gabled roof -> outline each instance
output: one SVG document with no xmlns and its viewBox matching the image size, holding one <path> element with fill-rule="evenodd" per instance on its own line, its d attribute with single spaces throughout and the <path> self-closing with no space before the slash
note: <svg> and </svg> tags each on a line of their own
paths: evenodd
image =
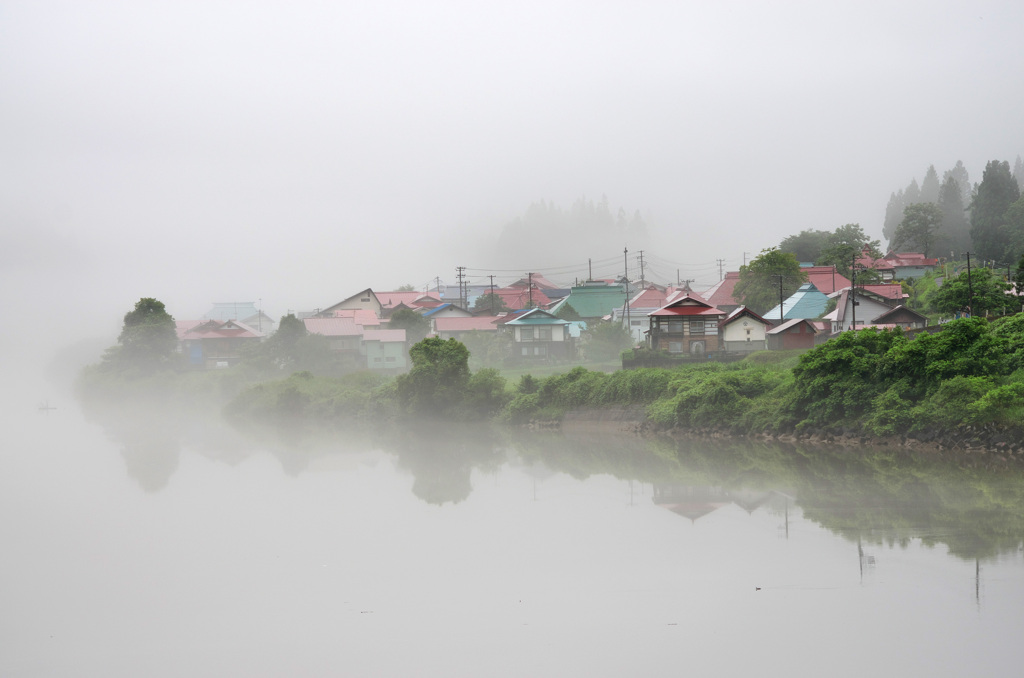
<svg viewBox="0 0 1024 678">
<path fill-rule="evenodd" d="M 545 306 L 551 302 L 550 298 L 546 296 L 543 291 L 535 287 L 532 291 L 532 295 L 529 288 L 523 287 L 507 287 L 495 290 L 494 294 L 502 299 L 506 306 L 516 310 L 525 308 L 530 305 L 532 299 L 533 307 Z"/>
<path fill-rule="evenodd" d="M 541 289 L 545 290 L 550 289 L 556 289 L 559 287 L 542 275 L 537 273 L 533 273 L 532 276 L 528 276 L 520 279 L 508 285 L 507 287 L 528 287 L 532 283 L 535 289 Z"/>
<path fill-rule="evenodd" d="M 649 314 L 651 316 L 726 316 L 725 312 L 709 304 L 695 295 L 685 294 L 683 296 L 669 303 L 665 306 Z"/>
<path fill-rule="evenodd" d="M 470 312 L 463 308 L 452 303 L 443 303 L 433 308 L 428 310 L 423 313 L 423 317 L 430 317 L 445 312 L 463 314 L 467 316 L 473 315 Z"/>
<path fill-rule="evenodd" d="M 222 321 L 210 319 L 201 321 L 188 321 L 176 322 L 176 330 L 179 340 L 214 339 L 241 338 L 251 338 L 256 339 L 264 337 L 262 333 L 239 321 L 233 320 Z"/>
<path fill-rule="evenodd" d="M 361 336 L 364 332 L 364 327 L 356 323 L 351 318 L 339 318 L 332 317 L 328 318 L 307 318 L 302 320 L 308 332 L 325 336 Z"/>
<path fill-rule="evenodd" d="M 631 308 L 649 308 L 656 309 L 664 306 L 669 295 L 675 291 L 674 288 L 655 285 L 651 284 L 633 296 L 630 300 L 629 304 Z"/>
<path fill-rule="evenodd" d="M 623 307 L 626 302 L 626 291 L 623 286 L 615 284 L 611 285 L 601 282 L 592 281 L 584 285 L 571 288 L 569 295 L 552 306 L 551 311 L 556 312 L 564 304 L 568 304 L 583 318 L 602 318 L 612 313 L 614 309 Z"/>
<path fill-rule="evenodd" d="M 332 315 L 334 311 L 346 307 L 350 302 L 363 303 L 369 303 L 375 307 L 382 307 L 379 299 L 372 289 L 368 288 L 340 301 L 325 309 L 316 315 L 327 317 Z M 367 302 L 361 302 L 364 298 L 368 300 Z"/>
<path fill-rule="evenodd" d="M 569 325 L 569 321 L 559 318 L 551 313 L 542 309 L 532 309 L 519 314 L 513 319 L 506 322 L 507 325 Z"/>
<path fill-rule="evenodd" d="M 231 319 L 242 320 L 252 317 L 258 316 L 260 312 L 255 302 L 214 302 L 212 309 L 203 316 L 204 319 L 212 319 L 222 321 Z"/>
<path fill-rule="evenodd" d="M 819 330 L 815 323 L 809 319 L 803 318 L 794 318 L 785 322 L 766 331 L 766 334 L 773 335 L 782 333 L 800 324 L 805 324 L 811 328 L 816 334 Z"/>
<path fill-rule="evenodd" d="M 734 298 L 734 289 L 739 280 L 739 272 L 735 271 L 726 273 L 724 278 L 715 285 L 705 291 L 701 296 L 711 304 L 715 306 L 736 306 L 741 303 Z"/>
<path fill-rule="evenodd" d="M 767 326 L 771 326 L 771 322 L 765 319 L 745 306 L 740 306 L 729 313 L 724 319 L 719 322 L 719 327 L 722 328 L 745 317 L 749 317 Z"/>
<path fill-rule="evenodd" d="M 436 292 L 404 291 L 388 291 L 375 293 L 383 308 L 390 309 L 401 304 L 413 308 L 420 306 L 424 304 L 440 303 L 440 297 Z"/>
<path fill-rule="evenodd" d="M 812 283 L 803 283 L 796 292 L 783 302 L 781 316 L 787 320 L 795 318 L 818 318 L 824 311 L 828 302 L 828 297 L 817 289 Z M 779 319 L 781 306 L 777 305 L 766 313 L 765 317 L 771 319 Z"/>
<path fill-rule="evenodd" d="M 812 266 L 801 268 L 801 271 L 808 276 L 808 282 L 813 284 L 819 291 L 827 295 L 833 293 L 835 290 L 850 286 L 851 282 L 848 278 L 837 272 L 833 266 Z"/>
<path fill-rule="evenodd" d="M 365 326 L 380 326 L 381 320 L 374 311 L 367 309 L 338 309 L 333 311 L 324 317 L 329 317 L 347 319 L 351 320 L 357 324 Z"/>
<path fill-rule="evenodd" d="M 899 305 L 892 309 L 883 313 L 875 318 L 872 322 L 884 324 L 887 323 L 899 323 L 901 318 L 912 318 L 916 321 L 926 323 L 927 317 L 903 305 Z"/>
</svg>

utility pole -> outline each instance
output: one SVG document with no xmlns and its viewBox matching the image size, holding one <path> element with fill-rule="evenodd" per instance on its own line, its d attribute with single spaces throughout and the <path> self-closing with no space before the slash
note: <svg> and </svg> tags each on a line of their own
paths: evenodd
<svg viewBox="0 0 1024 678">
<path fill-rule="evenodd" d="M 644 267 L 643 250 L 640 250 L 638 260 L 639 258 L 640 274 L 640 281 L 645 283 Z"/>
<path fill-rule="evenodd" d="M 779 278 L 780 309 L 780 325 L 784 323 L 784 300 L 783 283 L 784 275 L 778 274 L 775 276 Z"/>
<path fill-rule="evenodd" d="M 969 293 L 967 310 L 969 315 L 973 317 L 973 288 L 971 278 L 971 271 L 970 252 L 966 252 L 967 260 L 968 287 Z"/>
<path fill-rule="evenodd" d="M 533 300 L 533 288 L 532 277 L 533 273 L 529 271 L 528 276 L 528 282 L 529 302 L 529 306 L 531 309 L 534 307 Z"/>
<path fill-rule="evenodd" d="M 851 298 L 852 320 L 851 329 L 856 330 L 856 308 L 857 304 L 855 292 L 856 288 L 855 278 L 856 280 L 856 257 L 851 266 Z"/>
<path fill-rule="evenodd" d="M 745 252 L 743 252 L 743 266 L 746 266 L 746 257 L 747 257 L 749 253 Z"/>
<path fill-rule="evenodd" d="M 489 275 L 490 281 L 490 297 L 491 315 L 494 316 L 495 314 L 495 308 L 494 285 L 494 274 Z"/>
<path fill-rule="evenodd" d="M 459 287 L 459 305 L 461 308 L 465 308 L 465 304 L 463 292 L 464 290 L 464 276 L 465 266 L 457 266 L 457 279 Z"/>
<path fill-rule="evenodd" d="M 628 262 L 628 248 L 624 248 L 624 282 L 625 304 L 627 327 L 632 337 L 632 333 L 630 320 L 629 297 Z"/>
<path fill-rule="evenodd" d="M 724 274 L 723 269 L 724 259 L 720 258 L 716 260 L 720 271 L 720 281 L 724 279 Z"/>
<path fill-rule="evenodd" d="M 592 281 L 593 280 L 592 269 L 592 259 L 588 257 L 588 281 Z"/>
</svg>

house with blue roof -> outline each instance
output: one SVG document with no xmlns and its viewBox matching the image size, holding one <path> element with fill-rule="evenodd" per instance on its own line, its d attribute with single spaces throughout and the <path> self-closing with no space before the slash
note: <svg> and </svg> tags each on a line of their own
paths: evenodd
<svg viewBox="0 0 1024 678">
<path fill-rule="evenodd" d="M 812 319 L 819 318 L 825 311 L 829 298 L 812 283 L 804 283 L 787 299 L 764 314 L 765 319 L 777 325 L 788 320 L 797 319 Z"/>
</svg>

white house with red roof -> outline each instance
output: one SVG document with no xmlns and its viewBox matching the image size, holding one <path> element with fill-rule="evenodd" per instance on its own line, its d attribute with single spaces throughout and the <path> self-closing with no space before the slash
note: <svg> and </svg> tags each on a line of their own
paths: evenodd
<svg viewBox="0 0 1024 678">
<path fill-rule="evenodd" d="M 937 267 L 939 263 L 937 258 L 929 258 L 921 253 L 909 253 L 905 252 L 897 253 L 891 252 L 879 259 L 874 259 L 871 255 L 869 250 L 866 246 L 855 263 L 862 268 L 876 270 L 881 276 L 884 281 L 918 278 Z"/>
<path fill-rule="evenodd" d="M 648 335 L 651 349 L 666 350 L 670 353 L 699 355 L 720 350 L 721 342 L 717 324 L 727 316 L 726 312 L 713 306 L 698 296 L 687 293 L 650 314 L 651 328 Z"/>
</svg>

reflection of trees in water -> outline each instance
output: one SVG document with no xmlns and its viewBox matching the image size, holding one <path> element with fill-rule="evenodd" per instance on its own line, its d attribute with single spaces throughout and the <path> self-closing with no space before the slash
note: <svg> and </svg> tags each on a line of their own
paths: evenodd
<svg viewBox="0 0 1024 678">
<path fill-rule="evenodd" d="M 414 478 L 412 490 L 415 495 L 426 502 L 439 505 L 449 502 L 457 503 L 469 497 L 472 490 L 471 474 L 474 469 L 493 472 L 505 461 L 506 455 L 493 427 L 486 425 L 452 425 L 431 423 L 394 430 L 386 437 L 384 448 L 397 454 L 399 467 L 409 470 Z"/>
<path fill-rule="evenodd" d="M 121 444 L 121 453 L 125 462 L 127 473 L 147 492 L 156 492 L 164 488 L 179 466 L 180 443 L 169 431 L 162 431 L 145 423 L 135 428 L 114 430 L 108 429 L 106 434 Z"/>
<path fill-rule="evenodd" d="M 916 539 L 929 546 L 945 544 L 952 555 L 968 560 L 1016 552 L 1024 542 L 1024 473 L 1021 468 L 981 468 L 976 456 L 921 454 L 906 450 L 863 449 L 846 447 L 806 447 L 745 441 L 720 443 L 681 441 L 678 454 L 682 464 L 708 479 L 708 484 L 732 488 L 775 488 L 796 496 L 805 517 L 854 542 L 904 546 Z"/>
</svg>

